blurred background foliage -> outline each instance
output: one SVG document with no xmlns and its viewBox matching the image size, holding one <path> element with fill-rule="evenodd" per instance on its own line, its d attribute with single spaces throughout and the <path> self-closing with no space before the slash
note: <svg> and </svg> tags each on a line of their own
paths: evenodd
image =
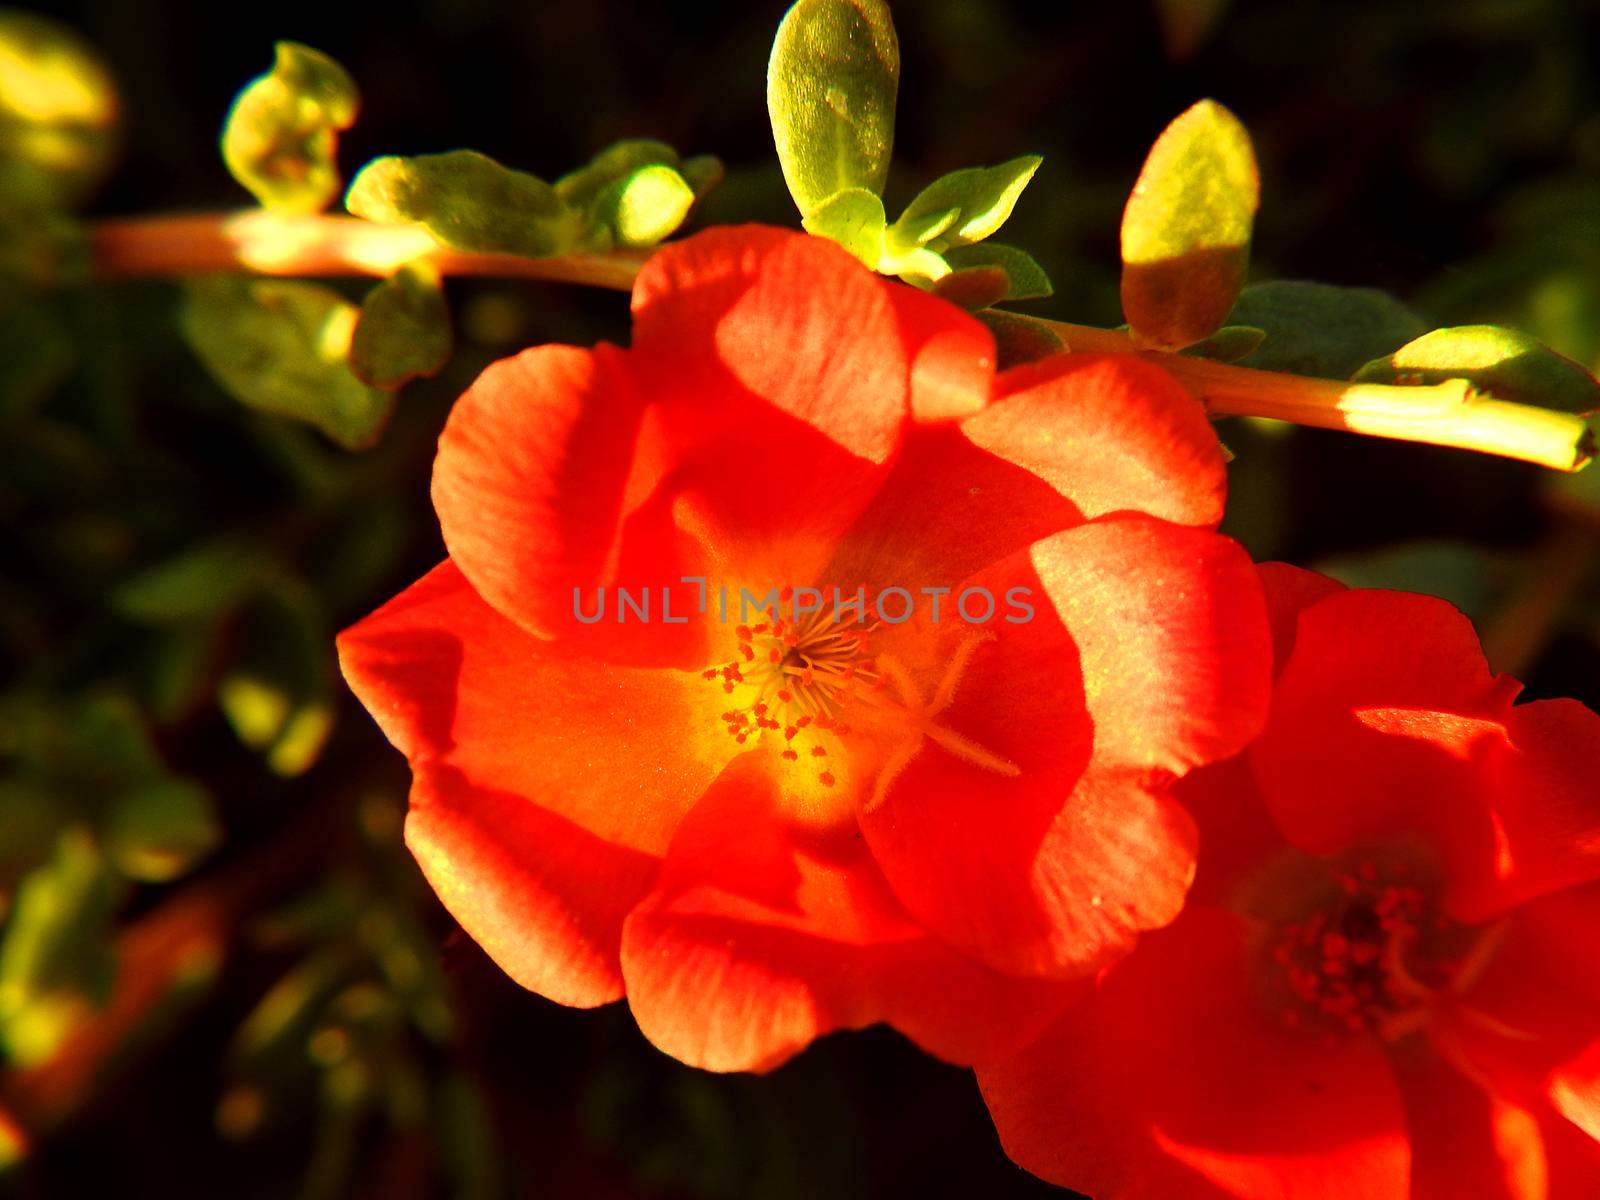
<svg viewBox="0 0 1600 1200">
<path fill-rule="evenodd" d="M 443 554 L 426 495 L 433 444 L 452 399 L 486 362 L 533 342 L 627 338 L 622 295 L 525 281 L 448 280 L 456 352 L 439 376 L 406 385 L 376 446 L 351 453 L 305 425 L 238 405 L 209 378 L 180 336 L 181 288 L 168 282 L 84 283 L 82 247 L 56 213 L 71 201 L 97 216 L 246 206 L 217 153 L 217 134 L 236 90 L 268 67 L 277 38 L 315 45 L 349 69 L 364 102 L 338 153 L 346 178 L 371 157 L 470 148 L 552 180 L 619 138 L 650 137 L 728 165 L 693 220 L 798 223 L 774 160 L 763 103 L 765 59 L 783 4 L 509 4 L 503 0 L 219 6 L 194 0 L 84 0 L 51 9 L 103 63 L 48 43 L 26 17 L 0 27 L 0 481 L 0 1194 L 272 1197 L 760 1197 L 1057 1194 L 1005 1162 L 967 1074 L 929 1061 L 886 1031 L 832 1037 L 767 1079 L 714 1077 L 676 1066 L 643 1044 L 624 1008 L 570 1012 L 523 993 L 451 926 L 402 848 L 405 766 L 338 683 L 331 635 L 432 566 Z M 921 0 L 896 6 L 904 62 L 890 208 L 946 170 L 1038 152 L 1045 162 L 1005 233 L 1048 267 L 1057 295 L 1021 309 L 1086 323 L 1117 325 L 1117 220 L 1146 148 L 1167 121 L 1201 95 L 1229 104 L 1254 135 L 1264 183 L 1251 275 L 1387 288 L 1434 325 L 1493 322 L 1524 329 L 1592 368 L 1600 364 L 1600 6 L 1575 0 L 1143 0 L 1117 5 Z M 1235 455 L 1230 529 L 1258 555 L 1324 566 L 1348 581 L 1444 594 L 1480 621 L 1497 665 L 1521 672 L 1536 693 L 1600 701 L 1600 481 L 1461 453 L 1234 421 L 1222 433 Z M 49 120 L 25 113 L 31 70 L 62 63 Z M 356 302 L 370 283 L 333 285 Z"/>
</svg>

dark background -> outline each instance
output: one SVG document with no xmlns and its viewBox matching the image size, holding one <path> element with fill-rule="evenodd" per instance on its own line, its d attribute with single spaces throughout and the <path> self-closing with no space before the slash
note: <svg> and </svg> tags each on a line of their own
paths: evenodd
<svg viewBox="0 0 1600 1200">
<path fill-rule="evenodd" d="M 285 779 L 241 743 L 213 702 L 232 661 L 272 652 L 275 615 L 249 599 L 207 617 L 205 637 L 130 619 L 108 600 L 121 583 L 203 539 L 235 534 L 287 565 L 313 642 L 364 614 L 443 556 L 426 495 L 432 445 L 453 397 L 483 364 L 532 341 L 626 339 L 626 298 L 572 287 L 453 280 L 458 353 L 441 377 L 409 387 L 379 448 L 349 456 L 284 423 L 245 412 L 207 380 L 175 332 L 176 289 L 160 283 L 106 285 L 58 301 L 71 359 L 0 466 L 1 680 L 53 704 L 111 692 L 132 698 L 171 768 L 209 789 L 225 835 L 218 849 L 183 880 L 125 890 L 95 936 L 161 980 L 154 956 L 128 956 L 131 932 L 213 917 L 220 956 L 206 982 L 186 991 L 167 980 L 121 1036 L 55 1073 L 8 1068 L 0 1092 L 41 1131 L 36 1154 L 0 1186 L 28 1196 L 314 1197 L 850 1197 L 1059 1195 L 1004 1159 L 968 1073 L 936 1064 L 887 1031 L 834 1035 L 769 1077 L 711 1077 L 668 1061 L 642 1041 L 623 1006 L 577 1013 L 522 992 L 450 925 L 396 840 L 407 773 L 323 661 L 303 688 L 337 708 L 334 733 L 314 766 Z M 1046 265 L 1058 294 L 1022 308 L 1066 320 L 1116 325 L 1117 219 L 1147 147 L 1166 122 L 1203 95 L 1231 106 L 1255 137 L 1263 181 L 1252 276 L 1385 287 L 1438 324 L 1496 321 L 1522 326 L 1594 368 L 1600 338 L 1600 8 L 1555 0 L 1053 4 L 928 0 L 895 6 L 904 60 L 890 214 L 940 172 L 1037 151 L 1046 161 L 1003 235 Z M 470 147 L 550 180 L 616 138 L 648 136 L 725 159 L 729 177 L 696 220 L 798 223 L 775 165 L 764 107 L 765 59 L 783 4 L 461 3 L 240 5 L 154 0 L 51 7 L 99 49 L 123 90 L 127 123 L 124 156 L 90 215 L 244 206 L 216 151 L 216 134 L 235 90 L 270 65 L 274 39 L 306 41 L 343 62 L 363 90 L 363 113 L 340 145 L 347 177 L 369 157 Z M 1600 610 L 1584 516 L 1597 500 L 1559 500 L 1540 469 L 1457 452 L 1232 422 L 1223 435 L 1237 456 L 1230 527 L 1258 556 L 1334 565 L 1348 580 L 1439 592 L 1489 627 L 1527 594 L 1557 593 L 1523 666 L 1536 692 L 1600 700 Z M 1216 23 L 1183 52 L 1173 24 L 1214 6 Z M 176 645 L 200 657 L 178 694 L 162 670 Z M 283 1021 L 273 1038 L 260 1034 L 271 996 Z"/>
</svg>

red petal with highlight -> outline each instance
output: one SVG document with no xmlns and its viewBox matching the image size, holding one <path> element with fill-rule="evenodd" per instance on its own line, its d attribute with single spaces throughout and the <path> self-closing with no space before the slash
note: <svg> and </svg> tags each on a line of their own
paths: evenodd
<svg viewBox="0 0 1600 1200">
<path fill-rule="evenodd" d="M 1086 519 L 1119 512 L 1136 512 L 1188 525 L 1214 527 L 1221 518 L 1226 482 L 1221 447 L 1203 409 L 1183 387 L 1159 367 L 1130 356 L 1069 355 L 1009 370 L 999 378 L 995 402 L 961 426 L 972 443 L 1039 476 L 1073 502 Z"/>
<path fill-rule="evenodd" d="M 433 479 L 433 499 L 450 555 L 481 596 L 524 628 L 545 638 L 573 632 L 573 588 L 599 584 L 613 546 L 643 406 L 615 350 L 540 346 L 489 366 L 457 402 L 442 434 Z"/>
<path fill-rule="evenodd" d="M 1137 932 L 1174 918 L 1193 874 L 1194 833 L 1187 814 L 1165 794 L 1159 773 L 1229 753 L 1249 737 L 1264 705 L 1267 637 L 1253 572 L 1239 550 L 1215 535 L 1159 522 L 1118 520 L 1088 525 L 1047 540 L 966 581 L 998 597 L 1026 587 L 1036 610 L 1033 619 L 1014 624 L 1000 618 L 987 627 L 995 640 L 974 649 L 951 704 L 936 721 L 1017 771 L 1008 776 L 953 752 L 929 736 L 889 784 L 881 806 L 861 815 L 862 828 L 900 899 L 939 936 L 1001 970 L 1055 976 L 1082 974 L 1128 948 Z M 1218 637 L 1236 629 L 1226 656 Z M 1137 582 L 1149 570 L 1150 594 Z"/>
<path fill-rule="evenodd" d="M 657 859 L 603 840 L 517 795 L 471 785 L 458 770 L 436 765 L 417 766 L 405 831 L 406 841 L 438 897 L 463 928 L 507 974 L 523 986 L 566 1006 L 591 1007 L 622 998 L 623 984 L 619 958 L 623 919 L 650 887 L 659 865 Z"/>
<path fill-rule="evenodd" d="M 615 667 L 580 658 L 565 648 L 532 638 L 481 600 L 449 560 L 339 637 L 344 676 L 394 744 L 416 765 L 437 762 L 457 768 L 472 785 L 522 796 L 529 807 L 543 807 L 607 841 L 655 856 L 663 854 L 680 820 L 716 775 L 718 752 L 728 755 L 715 731 L 718 694 L 694 676 L 668 671 Z M 613 736 L 620 725 L 629 730 L 625 745 Z M 694 739 L 703 730 L 707 745 Z"/>
</svg>

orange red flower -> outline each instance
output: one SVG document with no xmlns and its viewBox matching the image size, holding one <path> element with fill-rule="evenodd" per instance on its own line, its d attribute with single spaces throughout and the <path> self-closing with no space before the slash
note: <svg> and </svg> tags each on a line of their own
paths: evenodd
<svg viewBox="0 0 1600 1200">
<path fill-rule="evenodd" d="M 937 1055 L 968 1062 L 1034 1032 L 1061 1002 L 1059 979 L 1092 971 L 1177 914 L 1193 874 L 1194 828 L 1171 785 L 1193 767 L 1233 755 L 1261 728 L 1270 680 L 1270 641 L 1259 583 L 1242 550 L 1214 532 L 1225 490 L 1221 451 L 1199 407 L 1159 369 L 1130 358 L 1075 356 L 995 374 L 989 333 L 961 310 L 874 275 L 822 239 L 755 227 L 711 231 L 661 251 L 638 277 L 631 348 L 538 347 L 490 367 L 457 403 L 441 439 L 432 492 L 450 559 L 340 638 L 345 676 L 415 772 L 406 838 L 435 889 L 464 928 L 520 983 L 563 1004 L 596 1005 L 626 996 L 646 1036 L 682 1060 L 716 1069 L 768 1068 L 830 1029 L 887 1021 Z M 860 605 L 802 612 L 811 590 Z"/>
<path fill-rule="evenodd" d="M 1172 926 L 1149 936 L 1028 1047 L 979 1068 L 980 1081 L 1008 1153 L 1033 1172 L 1100 1197 L 1467 1197 L 1512 1200 L 1600 1196 L 1600 715 L 1569 699 L 1513 705 L 1520 685 L 1489 672 L 1469 622 L 1443 601 L 1398 593 L 1346 590 L 1306 571 L 1264 566 L 1281 667 L 1266 731 L 1241 758 L 1194 773 L 1180 788 L 1200 824 L 1202 855 L 1192 904 Z"/>
</svg>

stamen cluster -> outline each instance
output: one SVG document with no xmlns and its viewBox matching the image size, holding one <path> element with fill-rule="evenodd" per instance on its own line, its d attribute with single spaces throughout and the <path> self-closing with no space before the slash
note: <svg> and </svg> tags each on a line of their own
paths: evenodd
<svg viewBox="0 0 1600 1200">
<path fill-rule="evenodd" d="M 809 758 L 826 759 L 830 752 L 819 732 L 838 738 L 848 735 L 851 726 L 840 718 L 846 699 L 861 689 L 878 691 L 884 686 L 871 649 L 871 637 L 879 623 L 845 622 L 821 610 L 786 620 L 782 617 L 783 605 L 792 601 L 793 589 L 785 588 L 778 604 L 765 609 L 766 621 L 736 627 L 738 657 L 720 667 L 707 668 L 701 676 L 708 681 L 719 681 L 724 692 L 744 702 L 720 715 L 727 733 L 739 745 L 781 732 L 785 743 L 781 758 L 798 762 L 803 749 Z M 818 781 L 831 788 L 837 780 L 825 762 Z M 813 731 L 810 739 L 801 736 L 809 729 Z"/>
</svg>

